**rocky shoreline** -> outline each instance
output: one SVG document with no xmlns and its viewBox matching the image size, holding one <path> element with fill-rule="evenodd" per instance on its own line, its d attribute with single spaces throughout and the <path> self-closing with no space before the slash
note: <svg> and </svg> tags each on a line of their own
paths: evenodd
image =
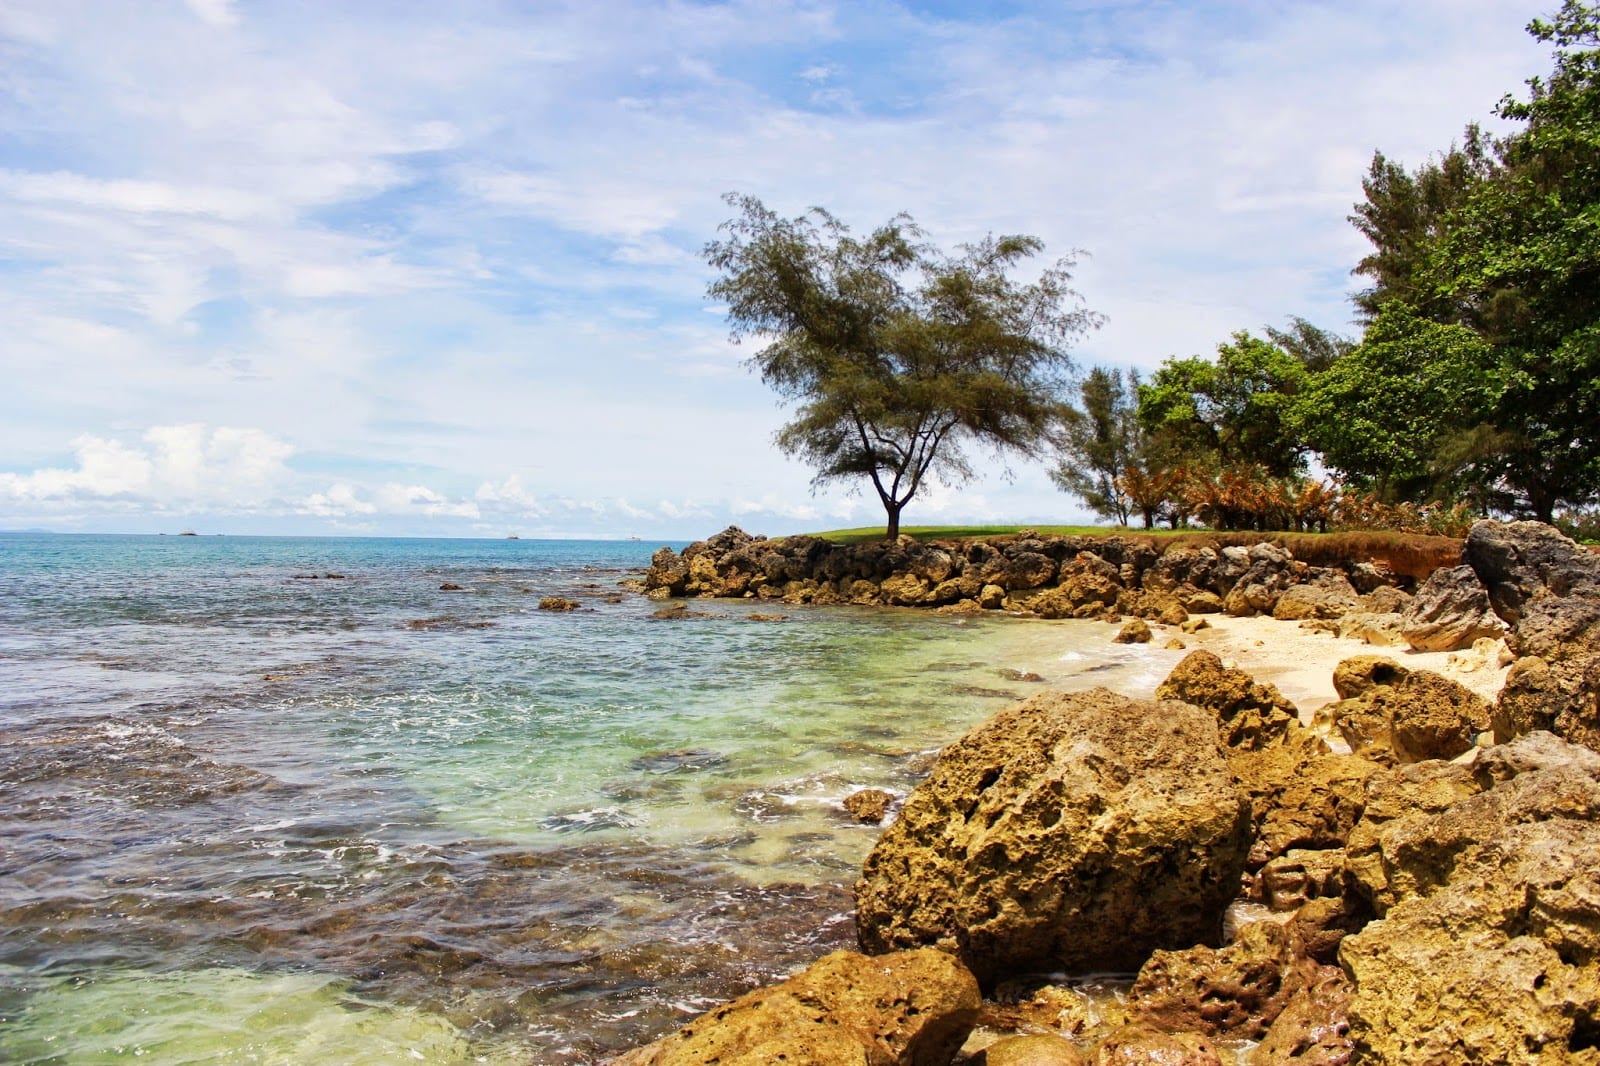
<svg viewBox="0 0 1600 1066">
<path fill-rule="evenodd" d="M 1543 525 L 1484 522 L 1475 525 L 1458 556 L 1423 579 L 1362 558 L 1313 567 L 1274 544 L 1212 546 L 1021 536 L 1000 542 L 831 546 L 807 537 L 768 542 L 733 529 L 678 553 L 658 552 L 646 582 L 652 596 L 710 595 L 1138 620 L 1194 628 L 1208 613 L 1261 614 L 1381 643 L 1439 650 L 1491 645 L 1513 660 L 1504 687 L 1492 702 L 1445 677 L 1378 654 L 1346 659 L 1332 676 L 1339 700 L 1308 718 L 1278 692 L 1202 649 L 1185 656 L 1150 701 L 1104 691 L 1042 694 L 1003 710 L 943 750 L 867 859 L 855 890 L 860 952 L 836 952 L 784 983 L 751 993 L 624 1057 L 618 1066 L 756 1063 L 1075 1064 L 1600 1063 L 1600 591 L 1600 559 Z M 1089 1000 L 1073 978 L 1102 970 L 1137 974 L 1125 998 Z"/>
</svg>

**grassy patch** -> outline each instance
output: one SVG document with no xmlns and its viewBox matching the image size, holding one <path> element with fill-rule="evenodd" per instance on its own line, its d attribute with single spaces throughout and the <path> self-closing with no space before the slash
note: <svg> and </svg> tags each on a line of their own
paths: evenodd
<svg viewBox="0 0 1600 1066">
<path fill-rule="evenodd" d="M 992 526 L 903 526 L 901 532 L 918 540 L 964 540 L 1010 536 L 1025 530 L 1064 536 L 1105 537 L 1113 536 L 1152 543 L 1158 539 L 1165 545 L 1180 543 L 1216 549 L 1231 545 L 1250 545 L 1266 541 L 1284 546 L 1297 559 L 1319 566 L 1336 566 L 1345 561 L 1365 559 L 1383 563 L 1395 572 L 1422 580 L 1437 567 L 1458 565 L 1463 542 L 1454 538 L 1387 531 L 1349 531 L 1324 534 L 1275 532 L 1222 532 L 1204 529 L 1143 529 L 1103 526 L 996 525 Z M 883 538 L 882 526 L 835 530 L 810 534 L 840 544 L 865 543 Z"/>
</svg>

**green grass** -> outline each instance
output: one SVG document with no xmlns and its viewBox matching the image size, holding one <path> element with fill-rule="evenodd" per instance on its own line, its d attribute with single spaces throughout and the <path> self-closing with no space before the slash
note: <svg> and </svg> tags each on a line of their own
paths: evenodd
<svg viewBox="0 0 1600 1066">
<path fill-rule="evenodd" d="M 1011 535 L 1028 529 L 1044 534 L 1069 536 L 1127 534 L 1168 534 L 1170 530 L 1148 530 L 1120 527 L 1085 525 L 993 525 L 989 526 L 902 526 L 900 533 L 921 540 L 956 539 Z M 861 543 L 881 539 L 884 534 L 884 527 L 880 525 L 812 533 L 808 535 L 843 544 Z"/>
</svg>

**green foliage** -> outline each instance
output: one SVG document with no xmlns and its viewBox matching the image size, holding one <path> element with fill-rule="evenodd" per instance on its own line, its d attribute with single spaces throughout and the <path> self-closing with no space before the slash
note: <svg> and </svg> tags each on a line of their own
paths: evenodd
<svg viewBox="0 0 1600 1066">
<path fill-rule="evenodd" d="M 1063 413 L 1062 428 L 1056 442 L 1063 456 L 1049 475 L 1060 488 L 1080 498 L 1094 513 L 1126 526 L 1133 503 L 1118 480 L 1124 470 L 1138 464 L 1143 450 L 1143 435 L 1137 419 L 1137 374 L 1104 367 L 1093 367 L 1078 387 L 1083 409 L 1068 409 Z"/>
<path fill-rule="evenodd" d="M 1482 503 L 1533 514 L 1548 522 L 1558 506 L 1583 504 L 1600 492 L 1600 9 L 1576 0 L 1567 0 L 1551 22 L 1536 20 L 1527 27 L 1537 39 L 1555 44 L 1555 67 L 1548 79 L 1530 78 L 1528 99 L 1504 98 L 1496 112 L 1523 127 L 1491 142 L 1469 126 L 1467 148 L 1409 175 L 1378 156 L 1354 220 L 1376 249 L 1357 269 L 1376 283 L 1357 299 L 1370 315 L 1391 301 L 1437 323 L 1459 324 L 1473 329 L 1491 353 L 1469 386 L 1485 386 L 1496 400 L 1477 422 L 1470 393 L 1462 406 L 1451 393 L 1435 397 L 1438 418 L 1429 435 Z"/>
<path fill-rule="evenodd" d="M 1358 489 L 1375 492 L 1384 502 L 1419 498 L 1445 479 L 1439 457 L 1459 426 L 1475 426 L 1494 407 L 1500 388 L 1489 345 L 1475 332 L 1463 326 L 1433 322 L 1403 303 L 1391 302 L 1380 311 L 1361 343 L 1320 373 L 1311 376 L 1294 404 L 1294 417 L 1305 440 L 1321 454 L 1324 464 Z"/>
<path fill-rule="evenodd" d="M 1286 476 L 1304 469 L 1305 449 L 1297 435 L 1290 411 L 1292 400 L 1308 376 L 1305 364 L 1277 345 L 1242 331 L 1234 334 L 1231 343 L 1219 345 L 1215 361 L 1199 357 L 1168 359 L 1139 391 L 1139 421 L 1159 449 L 1175 464 L 1217 467 L 1256 463 L 1275 476 Z"/>
<path fill-rule="evenodd" d="M 734 339 L 757 337 L 767 342 L 748 362 L 780 396 L 798 406 L 776 438 L 781 449 L 814 467 L 814 483 L 870 481 L 886 511 L 888 536 L 897 535 L 901 510 L 931 475 L 954 485 L 972 476 L 966 450 L 975 444 L 1000 454 L 1030 451 L 1046 437 L 1059 412 L 1071 364 L 1065 343 L 1099 324 L 1069 285 L 1070 256 L 1043 270 L 1032 284 L 1019 284 L 1010 271 L 1042 250 L 1042 243 L 1030 236 L 989 237 L 950 256 L 928 245 L 914 222 L 903 213 L 862 239 L 821 208 L 792 219 L 781 218 L 753 197 L 728 195 L 739 214 L 721 227 L 726 237 L 706 245 L 705 258 L 720 274 L 708 294 L 726 302 Z"/>
</svg>

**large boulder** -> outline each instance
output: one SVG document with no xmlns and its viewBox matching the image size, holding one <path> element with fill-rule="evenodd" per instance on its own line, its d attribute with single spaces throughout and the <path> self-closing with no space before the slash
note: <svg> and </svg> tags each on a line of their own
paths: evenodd
<svg viewBox="0 0 1600 1066">
<path fill-rule="evenodd" d="M 1167 1030 L 1190 1031 L 1234 1038 L 1260 1039 L 1297 993 L 1313 984 L 1322 974 L 1322 968 L 1301 954 L 1290 930 L 1275 921 L 1256 921 L 1243 926 L 1235 940 L 1221 950 L 1202 946 L 1179 951 L 1156 951 L 1140 970 L 1129 994 L 1129 1005 L 1142 1020 Z"/>
<path fill-rule="evenodd" d="M 1283 620 L 1337 619 L 1358 608 L 1361 597 L 1342 571 L 1332 570 L 1314 571 L 1303 581 L 1286 589 L 1279 597 L 1272 611 L 1273 617 Z"/>
<path fill-rule="evenodd" d="M 1600 1063 L 1600 755 L 1540 732 L 1483 753 L 1473 768 L 1437 762 L 1401 768 L 1375 779 L 1367 815 L 1351 838 L 1346 871 L 1373 901 L 1382 919 L 1343 940 L 1339 959 L 1357 988 L 1350 1011 L 1359 1061 L 1381 1063 Z"/>
<path fill-rule="evenodd" d="M 921 949 L 872 959 L 847 950 L 832 953 L 790 979 L 741 997 L 698 1018 L 667 1037 L 613 1060 L 612 1066 L 767 1066 L 778 1062 L 800 1066 L 946 1066 L 964 1042 L 978 1016 L 981 1001 L 974 977 L 947 953 Z"/>
<path fill-rule="evenodd" d="M 1566 739 L 1593 749 L 1600 749 L 1600 651 L 1583 660 L 1569 660 L 1552 664 L 1535 655 L 1516 660 L 1507 675 L 1493 711 L 1494 740 L 1501 743 L 1536 730 L 1548 730 Z"/>
<path fill-rule="evenodd" d="M 1585 549 L 1545 524 L 1533 522 L 1502 523 L 1486 520 L 1474 524 L 1463 550 L 1467 561 L 1484 587 L 1496 613 L 1513 627 L 1506 643 L 1516 655 L 1536 655 L 1551 661 L 1588 657 L 1600 642 L 1600 556 Z"/>
<path fill-rule="evenodd" d="M 1292 849 L 1339 848 L 1363 811 L 1365 782 L 1379 767 L 1365 759 L 1331 755 L 1321 740 L 1299 724 L 1296 709 L 1272 685 L 1259 683 L 1242 670 L 1226 667 L 1216 655 L 1202 649 L 1185 656 L 1157 690 L 1157 698 L 1183 700 L 1216 714 L 1230 774 L 1251 798 L 1254 828 L 1249 867 L 1253 870 Z"/>
<path fill-rule="evenodd" d="M 1411 670 L 1380 656 L 1359 656 L 1341 662 L 1334 673 L 1334 686 L 1343 699 L 1328 711 L 1353 753 L 1381 762 L 1416 762 L 1431 759 L 1450 759 L 1472 748 L 1478 734 L 1490 730 L 1491 712 L 1487 702 L 1457 682 L 1428 671 Z"/>
<path fill-rule="evenodd" d="M 941 752 L 928 779 L 916 788 L 868 858 L 856 890 L 859 939 L 869 953 L 931 944 L 957 952 L 985 986 L 1007 972 L 1045 970 L 1076 972 L 1137 969 L 1152 950 L 1215 942 L 1223 909 L 1237 893 L 1249 845 L 1250 805 L 1232 782 L 1219 751 L 1215 719 L 1200 708 L 1174 701 L 1136 701 L 1099 689 L 1077 694 L 1045 694 L 1005 709 Z"/>
<path fill-rule="evenodd" d="M 1298 581 L 1304 568 L 1304 564 L 1296 564 L 1288 551 L 1274 544 L 1263 542 L 1250 547 L 1247 552 L 1248 568 L 1238 578 L 1224 598 L 1224 611 L 1233 616 L 1248 616 L 1260 613 L 1271 614 L 1283 593 Z"/>
<path fill-rule="evenodd" d="M 1464 565 L 1438 569 L 1425 581 L 1402 614 L 1401 635 L 1411 647 L 1419 651 L 1450 651 L 1469 646 L 1479 637 L 1500 637 L 1506 628 L 1491 609 L 1488 593 L 1471 567 Z"/>
</svg>

